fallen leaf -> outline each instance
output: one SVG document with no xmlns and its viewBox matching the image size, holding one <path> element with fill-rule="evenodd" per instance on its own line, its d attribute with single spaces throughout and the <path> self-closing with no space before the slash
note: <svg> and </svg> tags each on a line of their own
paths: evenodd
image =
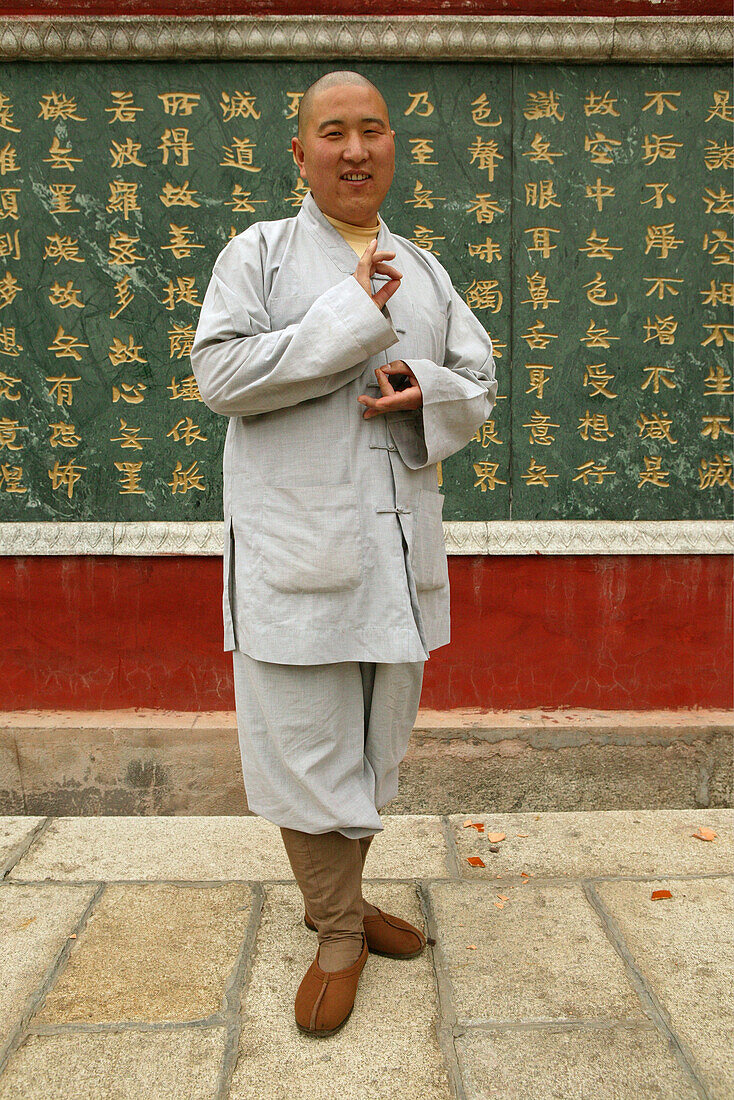
<svg viewBox="0 0 734 1100">
<path fill-rule="evenodd" d="M 485 863 L 480 857 L 476 856 L 467 857 L 467 861 L 471 866 L 476 867 L 485 867 Z"/>
<path fill-rule="evenodd" d="M 463 828 L 469 827 L 473 825 L 473 823 L 471 819 L 467 819 L 463 824 Z"/>
<path fill-rule="evenodd" d="M 530 874 L 524 871 L 523 872 L 522 870 L 521 875 L 525 877 L 530 877 Z"/>
<path fill-rule="evenodd" d="M 712 841 L 716 838 L 717 834 L 714 830 L 708 827 L 701 826 L 696 833 L 690 834 L 695 838 L 706 841 Z"/>
<path fill-rule="evenodd" d="M 658 889 L 652 891 L 651 896 L 651 900 L 656 900 L 668 898 L 673 897 L 670 891 L 666 889 Z"/>
<path fill-rule="evenodd" d="M 16 930 L 22 929 L 27 926 L 35 920 L 38 919 L 34 916 L 22 922 L 16 926 Z"/>
<path fill-rule="evenodd" d="M 471 950 L 477 950 L 476 945 L 471 944 L 466 946 L 466 949 Z"/>
<path fill-rule="evenodd" d="M 529 836 L 531 834 L 521 833 L 517 833 L 516 836 L 518 837 L 522 837 L 524 838 Z"/>
<path fill-rule="evenodd" d="M 505 895 L 499 894 L 497 894 L 497 897 L 504 901 L 510 900 L 509 899 L 509 897 Z"/>
<path fill-rule="evenodd" d="M 76 934 L 72 934 L 68 937 L 71 939 L 76 939 L 77 937 L 77 935 Z"/>
<path fill-rule="evenodd" d="M 502 909 L 504 908 L 505 903 L 501 901 L 495 901 L 494 904 L 497 908 Z"/>
<path fill-rule="evenodd" d="M 501 841 L 505 839 L 506 834 L 502 832 L 498 832 L 494 833 L 486 833 L 487 839 L 491 842 L 496 843 Z"/>
</svg>

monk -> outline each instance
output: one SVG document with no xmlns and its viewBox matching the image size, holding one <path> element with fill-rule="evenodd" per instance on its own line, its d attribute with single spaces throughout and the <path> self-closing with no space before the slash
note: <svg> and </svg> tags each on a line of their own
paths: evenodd
<svg viewBox="0 0 734 1100">
<path fill-rule="evenodd" d="M 318 950 L 295 995 L 295 1020 L 301 1031 L 314 1036 L 332 1035 L 348 1020 L 360 977 L 370 952 L 408 960 L 426 949 L 425 933 L 399 916 L 386 913 L 362 897 L 362 870 L 372 839 L 383 827 L 379 812 L 398 792 L 398 773 L 418 711 L 424 666 L 430 652 L 450 641 L 449 583 L 436 464 L 462 448 L 491 414 L 497 390 L 491 340 L 434 255 L 390 231 L 378 212 L 395 176 L 395 146 L 386 103 L 378 89 L 360 73 L 339 70 L 322 75 L 302 96 L 292 150 L 301 176 L 310 188 L 296 217 L 256 222 L 231 240 L 216 258 L 190 357 L 201 395 L 208 408 L 229 418 L 224 454 L 224 649 L 232 650 L 239 742 L 248 807 L 277 825 L 305 905 L 305 925 L 317 932 Z"/>
</svg>

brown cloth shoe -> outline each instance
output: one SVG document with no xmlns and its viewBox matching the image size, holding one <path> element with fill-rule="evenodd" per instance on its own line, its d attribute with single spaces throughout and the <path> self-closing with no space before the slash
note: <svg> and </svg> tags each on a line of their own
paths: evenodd
<svg viewBox="0 0 734 1100">
<path fill-rule="evenodd" d="M 375 915 L 364 916 L 363 921 L 366 942 L 371 953 L 393 958 L 405 959 L 415 957 L 423 951 L 427 943 L 435 944 L 435 940 L 427 937 L 419 929 L 402 918 L 386 913 L 376 907 L 378 911 Z M 317 930 L 307 911 L 304 917 L 305 924 L 312 930 Z"/>
<path fill-rule="evenodd" d="M 302 1032 L 316 1036 L 329 1036 L 341 1028 L 352 1012 L 359 979 L 369 954 L 366 937 L 363 936 L 362 951 L 357 961 L 348 968 L 338 971 L 323 971 L 319 965 L 320 948 L 299 987 L 295 1000 L 295 1015 L 297 1026 Z"/>
</svg>

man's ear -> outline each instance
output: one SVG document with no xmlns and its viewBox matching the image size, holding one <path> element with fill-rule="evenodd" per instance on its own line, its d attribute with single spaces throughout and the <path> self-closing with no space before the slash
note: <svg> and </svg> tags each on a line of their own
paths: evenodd
<svg viewBox="0 0 734 1100">
<path fill-rule="evenodd" d="M 303 147 L 300 141 L 297 137 L 292 137 L 291 144 L 294 162 L 299 170 L 299 175 L 305 180 L 307 179 L 303 165 L 303 160 L 304 156 Z M 301 159 L 299 162 L 299 154 Z"/>
</svg>

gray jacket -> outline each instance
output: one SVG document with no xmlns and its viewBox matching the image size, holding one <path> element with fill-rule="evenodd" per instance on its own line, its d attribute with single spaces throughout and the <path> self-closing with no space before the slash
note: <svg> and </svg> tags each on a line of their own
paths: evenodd
<svg viewBox="0 0 734 1100">
<path fill-rule="evenodd" d="M 497 389 L 491 340 L 435 257 L 381 225 L 377 247 L 397 253 L 391 262 L 403 274 L 402 284 L 381 311 L 353 276 L 358 256 L 324 216 L 308 192 L 296 217 L 253 224 L 227 244 L 215 261 L 190 357 L 202 399 L 212 411 L 230 417 L 224 452 L 224 649 L 238 648 L 258 660 L 290 664 L 365 661 L 390 663 L 426 660 L 430 651 L 450 641 L 449 586 L 436 463 L 461 449 L 490 415 Z M 423 394 L 423 408 L 364 418 L 359 394 L 380 395 L 374 367 L 402 358 L 415 374 Z M 373 278 L 373 293 L 383 284 Z"/>
</svg>

